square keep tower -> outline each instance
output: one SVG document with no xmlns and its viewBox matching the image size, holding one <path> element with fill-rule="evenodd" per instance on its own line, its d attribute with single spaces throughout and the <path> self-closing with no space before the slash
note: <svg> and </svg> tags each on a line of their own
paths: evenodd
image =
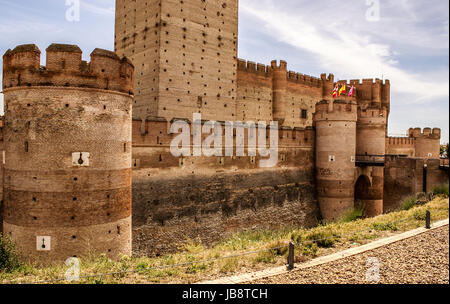
<svg viewBox="0 0 450 304">
<path fill-rule="evenodd" d="M 170 120 L 174 118 L 192 118 L 193 113 L 201 113 L 204 120 L 235 120 L 236 111 L 238 18 L 238 0 L 116 0 L 115 50 L 119 56 L 127 56 L 132 60 L 135 67 L 135 99 L 133 105 L 133 118 L 140 119 L 155 117 L 162 117 Z"/>
</svg>

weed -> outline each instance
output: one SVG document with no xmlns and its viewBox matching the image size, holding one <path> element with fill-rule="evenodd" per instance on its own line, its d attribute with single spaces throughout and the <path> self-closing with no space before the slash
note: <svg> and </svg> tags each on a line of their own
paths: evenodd
<svg viewBox="0 0 450 304">
<path fill-rule="evenodd" d="M 8 272 L 9 273 L 17 269 L 21 266 L 18 255 L 17 255 L 15 246 L 14 244 L 8 235 L 0 234 L 0 271 Z"/>
<path fill-rule="evenodd" d="M 396 224 L 391 222 L 386 222 L 388 223 L 374 223 L 372 224 L 372 228 L 377 231 L 398 231 L 398 228 Z"/>
<path fill-rule="evenodd" d="M 340 222 L 342 223 L 346 223 L 355 221 L 359 219 L 363 218 L 363 213 L 364 211 L 362 206 L 357 206 L 359 207 L 355 207 L 347 212 L 341 217 Z"/>
<path fill-rule="evenodd" d="M 409 210 L 416 206 L 416 197 L 414 196 L 410 196 L 406 198 L 402 201 L 402 202 L 400 206 L 400 210 Z"/>
<path fill-rule="evenodd" d="M 418 210 L 416 210 L 413 215 L 413 216 L 416 220 L 425 221 L 426 217 L 426 213 L 422 211 Z"/>
<path fill-rule="evenodd" d="M 442 195 L 446 197 L 449 197 L 449 185 L 447 184 L 445 185 L 438 186 L 433 189 L 433 194 L 436 195 Z"/>
</svg>

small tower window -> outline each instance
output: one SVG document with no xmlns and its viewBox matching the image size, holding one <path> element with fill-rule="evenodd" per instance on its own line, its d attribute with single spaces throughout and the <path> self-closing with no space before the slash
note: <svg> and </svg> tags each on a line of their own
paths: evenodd
<svg viewBox="0 0 450 304">
<path fill-rule="evenodd" d="M 301 112 L 301 118 L 303 119 L 307 119 L 307 110 L 306 109 L 302 109 Z"/>
</svg>

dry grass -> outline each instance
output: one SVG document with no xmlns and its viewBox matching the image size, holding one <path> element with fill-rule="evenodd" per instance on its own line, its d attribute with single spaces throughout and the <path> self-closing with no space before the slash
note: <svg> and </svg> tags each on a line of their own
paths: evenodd
<svg viewBox="0 0 450 304">
<path fill-rule="evenodd" d="M 433 222 L 449 218 L 449 199 L 441 195 L 425 205 L 413 207 L 409 210 L 405 210 L 382 215 L 374 218 L 360 219 L 353 221 L 343 221 L 316 227 L 312 229 L 287 229 L 275 231 L 241 232 L 209 249 L 198 242 L 190 242 L 178 253 L 156 258 L 123 256 L 119 261 L 111 261 L 103 255 L 93 255 L 81 259 L 81 284 L 148 283 L 191 283 L 226 276 L 233 274 L 259 270 L 276 265 L 283 265 L 286 261 L 287 250 L 280 247 L 292 240 L 302 243 L 296 246 L 296 261 L 302 261 L 366 243 L 376 239 L 424 226 L 424 215 L 427 209 L 431 211 Z M 50 267 L 42 267 L 30 265 L 23 265 L 11 273 L 0 272 L 0 282 L 5 283 L 13 282 L 22 283 L 46 281 L 64 277 L 68 267 L 63 264 L 57 264 Z M 239 256 L 243 253 L 261 250 L 265 251 Z M 121 274 L 107 275 L 100 274 L 122 272 Z M 82 277 L 89 275 L 99 275 L 92 277 Z M 54 283 L 69 283 L 64 281 Z"/>
</svg>

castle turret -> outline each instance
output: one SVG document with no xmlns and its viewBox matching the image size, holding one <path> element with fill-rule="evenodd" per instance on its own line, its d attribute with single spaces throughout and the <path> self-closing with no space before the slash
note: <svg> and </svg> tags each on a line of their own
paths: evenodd
<svg viewBox="0 0 450 304">
<path fill-rule="evenodd" d="M 4 129 L 5 144 L 4 187 L 4 233 L 9 234 L 23 256 L 31 260 L 45 263 L 63 260 L 73 256 L 81 256 L 89 252 L 105 253 L 114 259 L 122 254 L 131 255 L 131 119 L 133 66 L 125 59 L 121 60 L 111 52 L 97 50 L 92 55 L 90 64 L 81 61 L 81 52 L 77 46 L 63 45 L 51 45 L 47 50 L 47 67 L 39 67 L 38 47 L 20 46 L 5 54 L 4 75 L 5 124 Z"/>
<path fill-rule="evenodd" d="M 410 128 L 408 134 L 409 132 L 409 137 L 414 138 L 415 142 L 415 157 L 423 158 L 428 159 L 440 159 L 440 149 L 441 129 L 437 128 L 432 129 L 430 128 L 424 128 L 422 133 L 422 128 Z"/>
<path fill-rule="evenodd" d="M 329 73 L 328 78 L 326 74 L 321 74 L 322 86 L 322 96 L 323 100 L 332 101 L 333 98 L 332 95 L 334 87 L 334 75 Z"/>
<path fill-rule="evenodd" d="M 358 108 L 357 137 L 356 155 L 367 161 L 379 159 L 385 155 L 386 149 L 387 108 L 370 107 L 366 109 Z M 362 197 L 357 197 L 363 205 L 367 216 L 375 216 L 383 213 L 383 194 L 384 168 L 373 166 L 370 171 L 362 173 L 369 175 L 366 180 L 372 181 L 366 185 L 364 190 L 357 195 L 362 194 Z"/>
<path fill-rule="evenodd" d="M 357 104 L 353 101 L 334 100 L 336 101 L 322 101 L 316 105 L 316 112 L 314 116 L 314 121 L 316 129 L 316 175 L 318 198 L 322 217 L 326 220 L 333 220 L 337 219 L 346 211 L 354 206 L 354 184 L 356 169 L 355 165 L 356 141 Z"/>
<path fill-rule="evenodd" d="M 273 119 L 279 123 L 279 125 L 282 125 L 286 119 L 287 111 L 286 88 L 287 90 L 287 63 L 284 61 L 280 61 L 280 65 L 278 66 L 276 61 L 272 61 L 271 66 L 273 78 Z"/>
</svg>

